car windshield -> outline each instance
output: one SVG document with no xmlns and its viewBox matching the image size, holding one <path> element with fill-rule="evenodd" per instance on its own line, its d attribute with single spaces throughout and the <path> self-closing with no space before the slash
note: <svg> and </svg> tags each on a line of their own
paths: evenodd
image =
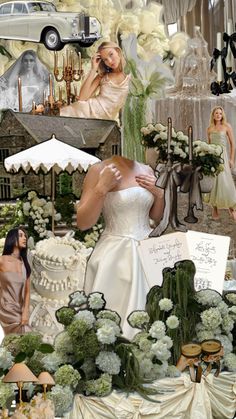
<svg viewBox="0 0 236 419">
<path fill-rule="evenodd" d="M 51 12 L 55 12 L 56 10 L 55 6 L 53 4 L 44 2 L 31 2 L 27 4 L 29 5 L 28 6 L 29 12 L 35 12 L 42 11 Z"/>
</svg>

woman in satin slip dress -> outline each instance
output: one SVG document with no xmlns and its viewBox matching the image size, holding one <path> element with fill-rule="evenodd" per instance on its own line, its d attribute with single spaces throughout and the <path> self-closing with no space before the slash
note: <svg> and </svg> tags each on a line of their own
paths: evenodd
<svg viewBox="0 0 236 419">
<path fill-rule="evenodd" d="M 115 156 L 95 165 L 90 168 L 84 182 L 82 196 L 77 208 L 77 226 L 84 231 L 94 225 L 102 212 L 104 217 L 105 228 L 88 262 L 85 278 L 85 290 L 86 294 L 97 291 L 103 293 L 107 304 L 107 308 L 117 311 L 121 318 L 121 326 L 125 336 L 131 338 L 135 331 L 127 324 L 126 317 L 134 310 L 144 310 L 146 301 L 146 295 L 152 285 L 148 281 L 142 268 L 138 253 L 139 241 L 147 238 L 152 230 L 150 226 L 150 218 L 158 222 L 162 217 L 164 206 L 164 191 L 155 186 L 156 179 L 152 169 L 147 165 L 119 156 Z"/>
<path fill-rule="evenodd" d="M 27 257 L 27 237 L 23 228 L 19 227 L 10 230 L 7 234 L 2 256 L 0 258 L 0 323 L 3 329 L 5 335 L 12 333 L 22 334 L 31 331 L 29 324 L 30 287 L 30 277 L 31 269 Z"/>
<path fill-rule="evenodd" d="M 129 75 L 124 74 L 124 69 L 125 61 L 123 57 L 122 51 L 116 43 L 112 42 L 103 42 L 99 47 L 96 54 L 91 58 L 91 69 L 81 87 L 77 102 L 75 102 L 70 105 L 63 107 L 60 112 L 60 116 L 114 120 L 125 103 L 126 98 L 129 90 Z"/>
<path fill-rule="evenodd" d="M 210 193 L 205 196 L 204 200 L 212 205 L 212 218 L 215 220 L 219 219 L 219 209 L 228 209 L 230 215 L 236 222 L 236 190 L 231 171 L 234 167 L 235 147 L 232 128 L 230 124 L 226 120 L 224 109 L 220 106 L 217 106 L 212 109 L 210 117 L 210 124 L 207 130 L 208 142 L 217 145 L 221 145 L 223 152 L 222 157 L 224 161 L 224 169 L 215 179 L 214 185 Z M 227 149 L 229 145 L 229 158 Z"/>
</svg>

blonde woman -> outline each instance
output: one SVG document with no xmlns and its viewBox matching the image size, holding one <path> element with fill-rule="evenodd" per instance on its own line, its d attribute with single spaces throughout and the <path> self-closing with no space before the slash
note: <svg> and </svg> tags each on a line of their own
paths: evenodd
<svg viewBox="0 0 236 419">
<path fill-rule="evenodd" d="M 232 218 L 236 221 L 236 188 L 232 177 L 231 170 L 234 166 L 235 148 L 232 127 L 226 120 L 224 109 L 220 106 L 217 106 L 212 109 L 210 117 L 210 124 L 207 130 L 208 142 L 222 146 L 223 150 L 224 170 L 215 178 L 215 182 L 211 193 L 207 195 L 205 201 L 211 204 L 213 208 L 212 213 L 212 218 L 215 220 L 219 219 L 219 209 L 228 209 Z M 227 148 L 229 145 L 229 158 L 228 155 Z"/>
<path fill-rule="evenodd" d="M 61 109 L 60 115 L 64 116 L 86 118 L 92 118 L 112 120 L 116 118 L 118 113 L 125 103 L 129 88 L 129 75 L 124 74 L 124 67 L 125 61 L 121 49 L 116 43 L 110 42 L 103 42 L 99 47 L 96 54 L 91 58 L 91 69 L 81 87 L 80 93 L 78 97 L 78 101 Z"/>
</svg>

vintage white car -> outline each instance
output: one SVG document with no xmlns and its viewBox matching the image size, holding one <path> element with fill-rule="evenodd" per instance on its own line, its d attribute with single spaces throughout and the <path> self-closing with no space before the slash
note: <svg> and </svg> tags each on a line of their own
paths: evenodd
<svg viewBox="0 0 236 419">
<path fill-rule="evenodd" d="M 42 42 L 50 50 L 58 50 L 62 49 L 65 43 L 76 42 L 83 46 L 91 46 L 97 39 L 101 37 L 101 26 L 98 20 L 94 17 L 88 16 L 82 13 L 64 12 L 58 12 L 52 3 L 45 1 L 11 1 L 0 4 L 0 38 L 38 42 Z"/>
</svg>

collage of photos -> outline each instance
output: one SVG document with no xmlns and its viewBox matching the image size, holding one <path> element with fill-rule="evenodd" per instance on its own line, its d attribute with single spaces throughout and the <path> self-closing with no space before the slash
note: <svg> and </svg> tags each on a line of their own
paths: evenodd
<svg viewBox="0 0 236 419">
<path fill-rule="evenodd" d="M 230 419 L 236 418 L 236 81 L 236 4 L 234 0 L 0 0 L 0 418 L 25 419 Z"/>
</svg>

